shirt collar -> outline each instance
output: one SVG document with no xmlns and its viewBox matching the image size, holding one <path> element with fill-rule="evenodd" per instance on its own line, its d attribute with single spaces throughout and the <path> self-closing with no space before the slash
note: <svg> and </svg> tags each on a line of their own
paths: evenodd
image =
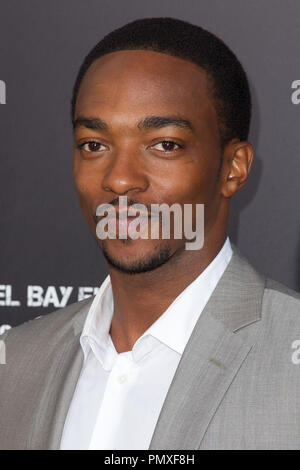
<svg viewBox="0 0 300 470">
<path fill-rule="evenodd" d="M 80 343 L 84 353 L 84 357 L 86 360 L 90 349 L 92 349 L 97 358 L 102 362 L 107 350 L 111 348 L 111 343 L 109 340 L 109 333 L 113 312 L 113 298 L 110 277 L 109 274 L 103 282 L 90 307 L 83 329 L 80 339 Z"/>
<path fill-rule="evenodd" d="M 133 360 L 139 361 L 151 348 L 158 344 L 163 344 L 180 354 L 182 354 L 198 319 L 202 311 L 231 259 L 232 250 L 228 236 L 223 246 L 215 258 L 197 278 L 182 291 L 162 315 L 150 326 L 136 342 L 132 351 Z M 80 339 L 81 346 L 86 360 L 91 349 L 105 369 L 109 369 L 118 354 L 115 349 L 109 333 L 114 307 L 112 289 L 109 274 L 103 282 L 90 307 Z"/>
<path fill-rule="evenodd" d="M 199 276 L 182 291 L 167 309 L 143 334 L 138 341 L 149 334 L 178 353 L 182 354 L 198 319 L 205 306 L 217 284 L 225 270 L 232 256 L 232 250 L 228 236 L 226 241 L 216 257 L 213 260 Z"/>
</svg>

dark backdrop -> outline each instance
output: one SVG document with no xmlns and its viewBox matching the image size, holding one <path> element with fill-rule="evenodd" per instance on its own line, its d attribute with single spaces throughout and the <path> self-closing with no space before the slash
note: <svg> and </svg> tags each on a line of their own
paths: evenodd
<svg viewBox="0 0 300 470">
<path fill-rule="evenodd" d="M 299 157 L 300 81 L 299 47 L 300 43 L 300 0 L 261 0 L 257 1 L 223 0 L 66 0 L 0 0 L 0 98 L 1 220 L 0 243 L 1 248 L 0 325 L 15 325 L 52 310 L 65 302 L 69 303 L 78 300 L 79 288 L 86 287 L 83 295 L 91 295 L 93 287 L 99 286 L 106 275 L 106 268 L 101 254 L 81 215 L 72 181 L 72 135 L 70 121 L 70 98 L 74 79 L 83 57 L 98 40 L 111 30 L 137 18 L 157 16 L 170 16 L 183 19 L 205 27 L 220 36 L 235 52 L 243 64 L 250 79 L 254 105 L 251 139 L 256 148 L 256 160 L 247 185 L 233 200 L 229 235 L 253 264 L 262 272 L 294 289 L 300 289 L 299 179 L 300 161 Z M 34 290 L 33 305 L 27 294 Z"/>
</svg>

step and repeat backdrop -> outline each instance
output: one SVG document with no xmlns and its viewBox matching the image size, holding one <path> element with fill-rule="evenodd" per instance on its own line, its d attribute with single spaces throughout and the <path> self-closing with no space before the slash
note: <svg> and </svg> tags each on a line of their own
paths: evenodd
<svg viewBox="0 0 300 470">
<path fill-rule="evenodd" d="M 70 117 L 70 102 L 72 86 L 79 67 L 86 53 L 108 32 L 134 19 L 159 16 L 170 16 L 195 23 L 215 33 L 231 47 L 243 64 L 250 80 L 253 102 L 253 116 L 250 138 L 256 149 L 256 158 L 247 186 L 233 198 L 229 231 L 231 239 L 260 271 L 296 290 L 300 290 L 300 216 L 299 211 L 300 179 L 300 4 L 299 0 L 261 0 L 257 1 L 223 0 L 134 0 L 0 0 L 0 159 L 1 163 L 0 238 L 0 333 L 8 328 L 95 294 L 107 274 L 106 263 L 81 214 L 72 179 L 72 131 Z"/>
</svg>

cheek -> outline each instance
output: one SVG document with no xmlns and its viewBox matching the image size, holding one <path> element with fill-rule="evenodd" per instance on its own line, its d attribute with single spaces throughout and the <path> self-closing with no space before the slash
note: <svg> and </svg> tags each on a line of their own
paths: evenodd
<svg viewBox="0 0 300 470">
<path fill-rule="evenodd" d="M 170 171 L 166 174 L 161 174 L 159 178 L 156 179 L 154 191 L 161 195 L 161 199 L 170 202 L 193 203 L 207 203 L 212 199 L 216 188 L 216 179 L 215 172 L 209 171 L 200 164 L 195 164 L 195 162 L 190 162 L 173 171 Z"/>
<path fill-rule="evenodd" d="M 93 225 L 92 213 L 94 205 L 93 201 L 97 195 L 97 187 L 99 187 L 95 178 L 85 167 L 74 158 L 73 170 L 73 174 L 74 182 L 76 188 L 79 201 L 82 212 L 89 225 Z"/>
<path fill-rule="evenodd" d="M 100 187 L 100 182 L 96 171 L 93 171 L 93 168 L 89 165 L 84 164 L 80 159 L 75 156 L 73 164 L 73 177 L 76 188 L 80 199 L 84 199 L 89 200 L 94 197 L 97 191 Z"/>
<path fill-rule="evenodd" d="M 209 204 L 216 198 L 218 191 L 218 182 L 217 177 L 220 159 L 220 149 L 218 144 L 218 140 L 214 138 L 214 134 L 209 134 L 210 129 L 207 129 L 206 138 L 198 142 L 187 148 L 184 158 L 171 161 L 165 164 L 164 168 L 160 168 L 161 171 L 157 171 L 157 176 L 154 182 L 163 190 L 165 196 L 172 195 L 179 201 L 186 203 L 202 203 Z"/>
</svg>

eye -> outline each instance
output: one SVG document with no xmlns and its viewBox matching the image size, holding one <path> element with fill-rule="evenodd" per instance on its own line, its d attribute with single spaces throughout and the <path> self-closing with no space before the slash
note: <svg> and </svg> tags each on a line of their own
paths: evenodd
<svg viewBox="0 0 300 470">
<path fill-rule="evenodd" d="M 179 148 L 183 148 L 182 146 L 171 140 L 163 140 L 163 141 L 156 143 L 158 144 L 153 145 L 153 147 L 162 152 L 167 153 L 175 151 L 173 150 L 178 150 Z"/>
<path fill-rule="evenodd" d="M 94 153 L 101 151 L 101 147 L 105 147 L 104 145 L 98 142 L 94 141 L 89 141 L 78 145 L 78 149 L 83 150 L 87 152 Z"/>
</svg>

